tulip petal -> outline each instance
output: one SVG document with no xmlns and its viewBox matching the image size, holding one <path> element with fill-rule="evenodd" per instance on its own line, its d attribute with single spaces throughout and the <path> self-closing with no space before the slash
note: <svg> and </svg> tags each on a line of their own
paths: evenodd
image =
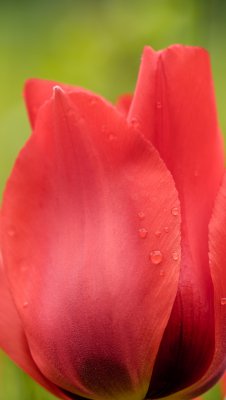
<svg viewBox="0 0 226 400">
<path fill-rule="evenodd" d="M 165 329 L 177 291 L 180 261 L 180 206 L 172 177 L 152 146 L 137 133 L 113 107 L 99 98 L 85 93 L 65 93 L 56 88 L 54 97 L 40 109 L 34 133 L 19 156 L 6 190 L 3 201 L 3 251 L 14 298 L 24 324 L 33 358 L 45 376 L 65 390 L 92 398 L 137 399 L 144 398 L 162 335 Z M 173 216 L 172 209 L 177 211 Z M 26 271 L 22 273 L 22 265 Z"/>
<path fill-rule="evenodd" d="M 128 117 L 129 122 L 133 121 L 137 121 L 141 132 L 148 140 L 152 140 L 155 134 L 155 128 L 156 112 L 158 112 L 158 107 L 161 108 L 161 104 L 156 94 L 156 73 L 158 65 L 159 53 L 154 51 L 151 47 L 145 47 L 143 53 L 138 77 L 137 81 L 136 88 L 130 108 L 129 112 Z"/>
<path fill-rule="evenodd" d="M 199 393 L 204 390 L 208 390 L 220 377 L 226 369 L 226 284 L 225 261 L 226 226 L 226 175 L 225 173 L 223 182 L 218 194 L 215 204 L 209 228 L 209 252 L 211 273 L 215 290 L 215 353 L 210 367 L 204 376 L 192 389 L 192 393 Z"/>
<path fill-rule="evenodd" d="M 24 96 L 26 104 L 31 127 L 34 128 L 38 112 L 40 108 L 44 103 L 46 101 L 51 98 L 54 86 L 58 86 L 67 92 L 80 90 L 78 91 L 89 92 L 82 88 L 75 86 L 64 84 L 59 83 L 55 81 L 46 80 L 42 79 L 34 79 L 34 78 L 26 81 L 24 89 Z"/>
<path fill-rule="evenodd" d="M 226 285 L 225 262 L 226 224 L 226 173 L 224 179 L 216 199 L 209 227 L 209 251 L 211 275 L 213 280 L 215 299 L 215 352 L 210 367 L 201 379 L 193 385 L 168 398 L 189 399 L 199 395 L 211 388 L 211 386 L 215 384 L 226 369 Z M 222 382 L 225 383 L 225 374 Z"/>
<path fill-rule="evenodd" d="M 223 149 L 222 140 L 219 133 L 209 61 L 207 53 L 203 49 L 180 46 L 172 46 L 164 51 L 156 52 L 149 48 L 145 48 L 136 91 L 130 109 L 128 119 L 131 123 L 135 119 L 142 134 L 154 144 L 173 176 L 180 197 L 182 217 L 182 257 L 179 289 L 169 323 L 165 332 L 158 356 L 148 396 L 160 397 L 168 395 L 191 384 L 204 374 L 212 358 L 214 347 L 214 297 L 212 281 L 209 268 L 208 253 L 208 226 L 214 202 L 224 171 Z"/>
<path fill-rule="evenodd" d="M 121 96 L 120 96 L 116 103 L 116 108 L 123 114 L 127 117 L 127 116 L 129 112 L 132 101 L 132 95 L 130 94 L 125 94 Z"/>
<path fill-rule="evenodd" d="M 35 364 L 30 352 L 24 332 L 22 324 L 11 295 L 9 291 L 8 284 L 3 267 L 2 258 L 0 252 L 0 291 L 1 295 L 0 310 L 0 346 L 10 357 L 13 361 L 34 379 L 41 385 L 55 395 L 63 399 L 70 399 L 62 391 L 44 377 Z"/>
</svg>

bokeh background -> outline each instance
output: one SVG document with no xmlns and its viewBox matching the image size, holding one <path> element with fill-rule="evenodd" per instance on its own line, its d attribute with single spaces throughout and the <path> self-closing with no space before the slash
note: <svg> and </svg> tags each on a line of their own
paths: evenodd
<svg viewBox="0 0 226 400">
<path fill-rule="evenodd" d="M 104 96 L 114 102 L 120 93 L 133 91 L 135 84 L 143 46 L 147 44 L 159 49 L 174 43 L 178 43 L 201 46 L 207 48 L 211 55 L 219 118 L 222 130 L 226 136 L 226 0 L 220 0 L 102 0 L 14 0 L 0 1 L 0 197 L 17 154 L 30 132 L 22 97 L 23 84 L 28 77 L 36 77 L 50 79 L 83 86 Z M 54 398 L 36 384 L 12 363 L 4 354 L 0 352 L 0 400 L 46 400 Z M 219 388 L 215 386 L 205 397 L 212 400 L 220 398 Z"/>
</svg>

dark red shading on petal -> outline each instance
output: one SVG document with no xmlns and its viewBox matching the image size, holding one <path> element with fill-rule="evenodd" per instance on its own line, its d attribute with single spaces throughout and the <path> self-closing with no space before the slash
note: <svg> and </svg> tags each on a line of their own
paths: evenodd
<svg viewBox="0 0 226 400">
<path fill-rule="evenodd" d="M 226 241 L 226 173 L 216 199 L 209 227 L 209 252 L 211 276 L 212 276 L 214 288 L 215 308 L 215 349 L 212 362 L 209 368 L 201 379 L 193 385 L 180 392 L 179 392 L 171 398 L 185 399 L 189 399 L 199 395 L 211 388 L 215 384 L 226 369 L 226 289 L 225 256 L 226 249 L 225 245 Z M 225 384 L 225 374 L 220 382 L 222 386 Z"/>
<path fill-rule="evenodd" d="M 130 109 L 130 107 L 132 100 L 132 95 L 130 94 L 125 94 L 121 96 L 120 96 L 117 101 L 116 103 L 116 107 L 120 112 L 126 116 L 127 116 Z"/>
<path fill-rule="evenodd" d="M 33 78 L 26 81 L 24 89 L 24 96 L 27 108 L 29 118 L 32 128 L 34 128 L 38 112 L 40 108 L 44 103 L 46 101 L 51 97 L 54 86 L 60 87 L 67 92 L 76 91 L 89 92 L 79 87 L 76 87 L 71 85 L 63 84 L 53 81 L 38 79 Z"/>
<path fill-rule="evenodd" d="M 177 290 L 180 259 L 180 207 L 172 178 L 153 147 L 126 123 L 125 117 L 99 98 L 83 93 L 65 94 L 58 88 L 53 99 L 45 104 L 39 112 L 34 134 L 20 154 L 4 195 L 3 206 L 3 249 L 14 297 L 25 327 L 33 357 L 45 376 L 65 390 L 96 399 L 108 398 L 121 399 L 128 395 L 129 399 L 142 399 L 146 393 L 159 344 L 170 314 Z M 162 259 L 154 258 L 154 264 L 149 255 L 154 250 L 162 251 Z M 170 212 L 174 206 L 179 212 L 176 217 Z M 25 274 L 20 268 L 23 264 L 27 269 Z M 173 253 L 177 254 L 177 260 L 173 259 Z M 161 229 L 162 235 L 155 235 Z M 13 234 L 9 234 L 13 224 Z M 163 230 L 168 227 L 168 234 Z M 27 308 L 22 306 L 27 301 Z"/>
<path fill-rule="evenodd" d="M 182 251 L 181 272 L 178 292 L 169 323 L 165 332 L 156 363 L 148 396 L 152 397 L 160 397 L 168 395 L 191 384 L 201 377 L 208 367 L 213 355 L 214 347 L 214 297 L 212 281 L 210 274 L 208 256 L 208 226 L 214 202 L 224 172 L 223 147 L 217 121 L 213 88 L 208 55 L 204 49 L 179 46 L 174 46 L 156 53 L 148 47 L 144 51 L 137 87 L 131 106 L 128 118 L 130 122 L 136 120 L 141 132 L 155 145 L 173 176 L 179 195 L 182 211 Z"/>
<path fill-rule="evenodd" d="M 68 399 L 68 397 L 59 389 L 45 378 L 34 363 L 28 346 L 21 321 L 8 288 L 8 283 L 4 272 L 1 253 L 0 251 L 0 293 L 1 297 L 0 306 L 0 348 L 6 352 L 13 361 L 34 379 L 41 385 L 56 396 L 57 396 L 63 399 Z"/>
</svg>

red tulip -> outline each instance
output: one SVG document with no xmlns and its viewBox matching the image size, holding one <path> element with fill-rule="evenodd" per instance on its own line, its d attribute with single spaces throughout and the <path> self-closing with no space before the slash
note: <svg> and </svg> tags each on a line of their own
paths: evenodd
<svg viewBox="0 0 226 400">
<path fill-rule="evenodd" d="M 226 179 L 224 175 L 223 147 L 218 127 L 208 54 L 203 49 L 178 46 L 174 46 L 158 53 L 145 47 L 136 89 L 133 98 L 122 98 L 116 108 L 102 98 L 82 89 L 46 81 L 31 80 L 26 84 L 25 95 L 33 133 L 18 157 L 4 194 L 1 217 L 1 245 L 2 251 L 0 325 L 0 345 L 30 375 L 49 390 L 64 399 L 131 399 L 158 398 L 172 395 L 184 399 L 195 397 L 212 385 L 224 371 L 226 364 Z"/>
</svg>

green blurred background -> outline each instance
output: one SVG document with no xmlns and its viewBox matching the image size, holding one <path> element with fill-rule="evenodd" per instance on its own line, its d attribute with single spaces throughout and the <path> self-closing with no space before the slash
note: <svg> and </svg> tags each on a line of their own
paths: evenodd
<svg viewBox="0 0 226 400">
<path fill-rule="evenodd" d="M 18 151 L 23 145 L 30 131 L 21 93 L 22 93 L 24 81 L 30 77 L 46 78 L 82 86 L 103 95 L 113 102 L 120 93 L 133 91 L 143 46 L 147 44 L 159 49 L 174 43 L 179 43 L 202 46 L 208 49 L 211 55 L 221 129 L 226 135 L 226 0 L 220 0 L 139 0 L 86 0 L 80 1 L 74 0 L 16 0 L 0 1 L 0 166 L 0 196 Z M 45 400 L 54 398 L 38 386 L 12 363 L 5 355 L 0 353 L 0 400 Z M 217 387 L 205 396 L 209 399 L 219 398 L 219 390 Z"/>
</svg>

